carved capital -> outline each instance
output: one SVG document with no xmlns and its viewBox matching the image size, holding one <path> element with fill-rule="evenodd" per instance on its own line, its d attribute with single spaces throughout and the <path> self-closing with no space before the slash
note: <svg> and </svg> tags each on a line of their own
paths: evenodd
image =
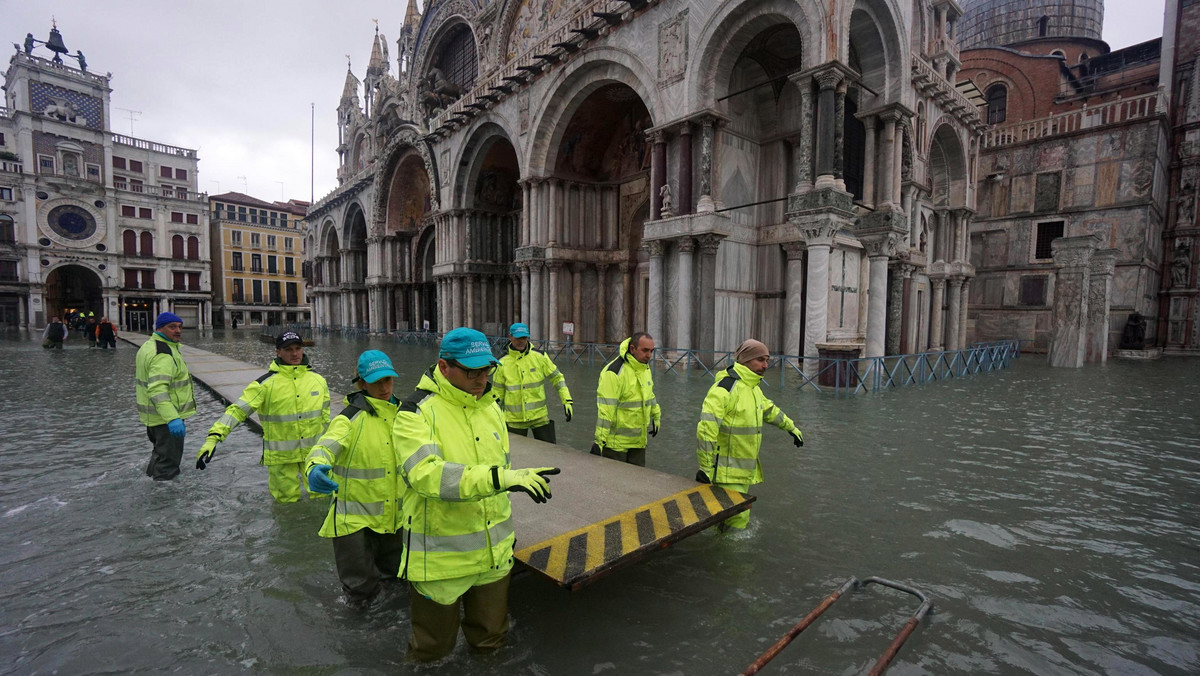
<svg viewBox="0 0 1200 676">
<path fill-rule="evenodd" d="M 789 261 L 802 259 L 804 253 L 807 249 L 807 245 L 803 242 L 786 242 L 781 245 Z"/>
<path fill-rule="evenodd" d="M 724 237 L 723 235 L 713 234 L 705 234 L 696 238 L 701 255 L 714 256 L 718 253 L 719 246 Z"/>
<path fill-rule="evenodd" d="M 695 250 L 697 245 L 695 240 L 689 237 L 684 237 L 677 240 L 677 244 L 678 250 L 682 253 L 691 253 Z"/>
<path fill-rule="evenodd" d="M 839 211 L 849 215 L 853 213 L 853 196 L 849 193 L 833 188 L 821 188 L 802 193 L 793 193 L 788 196 L 786 214 L 790 220 L 796 214 L 817 211 Z"/>
<path fill-rule="evenodd" d="M 1090 259 L 1099 244 L 1099 238 L 1094 235 L 1088 235 L 1079 237 L 1064 237 L 1056 239 L 1051 243 L 1052 254 L 1054 262 L 1057 267 L 1072 268 L 1085 268 L 1089 265 Z"/>
<path fill-rule="evenodd" d="M 902 239 L 901 235 L 893 233 L 877 235 L 859 238 L 865 249 L 869 258 L 887 257 L 891 257 L 895 255 L 897 247 Z"/>
<path fill-rule="evenodd" d="M 651 143 L 656 145 L 665 143 L 666 138 L 663 130 L 657 129 L 645 133 L 647 140 Z"/>
<path fill-rule="evenodd" d="M 819 88 L 823 90 L 828 89 L 835 89 L 841 83 L 844 78 L 844 74 L 840 70 L 834 69 L 826 69 L 813 74 L 813 77 L 818 84 Z"/>
<path fill-rule="evenodd" d="M 662 257 L 664 254 L 665 246 L 663 241 L 657 240 L 653 240 L 651 241 L 645 242 L 643 246 L 651 257 Z"/>
<path fill-rule="evenodd" d="M 833 240 L 840 229 L 837 223 L 827 222 L 821 223 L 809 223 L 804 225 L 799 228 L 800 234 L 805 243 L 808 247 L 821 246 L 832 246 Z"/>
</svg>

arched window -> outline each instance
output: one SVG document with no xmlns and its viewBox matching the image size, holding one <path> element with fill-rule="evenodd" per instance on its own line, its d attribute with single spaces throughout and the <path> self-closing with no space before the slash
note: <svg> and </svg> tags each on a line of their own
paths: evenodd
<svg viewBox="0 0 1200 676">
<path fill-rule="evenodd" d="M 153 235 L 149 232 L 142 232 L 140 235 L 140 255 L 144 257 L 151 257 L 154 255 L 153 240 Z"/>
<path fill-rule="evenodd" d="M 987 104 L 987 124 L 996 124 L 1003 123 L 1006 119 L 1007 95 L 1007 88 L 1002 84 L 994 84 L 986 90 L 985 96 Z"/>
<path fill-rule="evenodd" d="M 135 256 L 137 253 L 137 235 L 132 229 L 127 229 L 123 231 L 122 236 L 123 244 L 122 253 L 127 256 Z"/>
<path fill-rule="evenodd" d="M 1049 18 L 1046 16 L 1042 16 L 1038 21 L 1038 37 L 1046 37 L 1048 34 L 1048 30 Z"/>
<path fill-rule="evenodd" d="M 184 239 L 182 235 L 177 234 L 172 237 L 172 259 L 184 259 Z"/>
<path fill-rule="evenodd" d="M 190 236 L 187 241 L 187 258 L 190 260 L 199 260 L 199 241 L 197 236 Z"/>
<path fill-rule="evenodd" d="M 474 37 L 469 27 L 463 22 L 451 29 L 441 42 L 434 64 L 450 82 L 466 90 L 471 89 L 476 79 L 478 63 Z"/>
<path fill-rule="evenodd" d="M 16 243 L 14 219 L 10 216 L 5 214 L 0 214 L 0 242 L 9 243 Z"/>
</svg>

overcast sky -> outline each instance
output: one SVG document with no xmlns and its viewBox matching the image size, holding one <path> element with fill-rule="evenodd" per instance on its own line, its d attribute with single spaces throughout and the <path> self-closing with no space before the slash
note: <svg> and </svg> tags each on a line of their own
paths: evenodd
<svg viewBox="0 0 1200 676">
<path fill-rule="evenodd" d="M 111 128 L 118 133 L 199 150 L 199 190 L 211 193 L 238 191 L 266 200 L 310 198 L 310 120 L 315 103 L 315 192 L 317 200 L 336 187 L 336 109 L 345 79 L 348 53 L 356 77 L 364 76 L 377 18 L 389 45 L 394 75 L 397 39 L 408 0 L 0 0 L 3 25 L 0 47 L 22 42 L 27 31 L 40 40 L 47 39 L 52 15 L 71 53 L 82 50 L 93 73 L 112 72 Z M 1106 4 L 1104 39 L 1115 49 L 1161 36 L 1164 0 L 1109 0 Z"/>
</svg>

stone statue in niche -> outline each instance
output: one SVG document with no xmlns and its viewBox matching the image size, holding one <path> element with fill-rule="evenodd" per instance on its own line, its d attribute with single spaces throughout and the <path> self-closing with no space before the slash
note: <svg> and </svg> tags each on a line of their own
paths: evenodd
<svg viewBox="0 0 1200 676">
<path fill-rule="evenodd" d="M 63 167 L 65 175 L 77 177 L 79 176 L 78 160 L 76 156 L 72 154 L 65 154 L 63 157 Z"/>
<path fill-rule="evenodd" d="M 463 88 L 446 78 L 439 68 L 433 67 L 421 82 L 420 93 L 422 104 L 425 108 L 427 117 L 433 117 L 437 111 L 442 110 L 461 97 L 466 92 Z"/>
<path fill-rule="evenodd" d="M 1177 199 L 1177 204 L 1176 223 L 1177 227 L 1190 227 L 1193 221 L 1195 197 L 1194 188 L 1189 184 L 1184 184 L 1180 190 L 1180 195 Z"/>
<path fill-rule="evenodd" d="M 660 211 L 660 218 L 669 218 L 674 216 L 672 195 L 670 185 L 665 183 L 660 189 L 660 195 L 662 203 Z"/>
<path fill-rule="evenodd" d="M 1191 262 L 1190 261 L 1191 255 L 1189 246 L 1185 242 L 1180 242 L 1175 249 L 1171 264 L 1172 287 L 1186 287 L 1188 283 Z"/>
<path fill-rule="evenodd" d="M 1136 350 L 1140 350 L 1145 349 L 1145 342 L 1146 322 L 1145 318 L 1136 311 L 1129 315 L 1123 331 L 1119 349 Z"/>
</svg>

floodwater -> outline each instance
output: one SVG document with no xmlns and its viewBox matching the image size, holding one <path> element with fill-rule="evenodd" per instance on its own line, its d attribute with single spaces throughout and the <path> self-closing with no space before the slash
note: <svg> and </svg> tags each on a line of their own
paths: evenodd
<svg viewBox="0 0 1200 676">
<path fill-rule="evenodd" d="M 0 335 L 0 430 L 0 673 L 217 673 L 728 674 L 744 668 L 847 578 L 875 575 L 909 584 L 931 595 L 936 608 L 902 648 L 890 674 L 1180 674 L 1200 672 L 1200 385 L 1200 360 L 1174 360 L 1051 371 L 1040 357 L 1026 355 L 1008 371 L 876 395 L 843 398 L 765 386 L 768 394 L 803 427 L 807 444 L 796 450 L 779 430 L 764 431 L 765 484 L 756 487 L 751 529 L 735 536 L 704 532 L 574 593 L 527 574 L 512 583 L 510 642 L 498 655 L 472 657 L 462 643 L 442 664 L 418 668 L 402 660 L 409 631 L 406 593 L 396 584 L 366 613 L 346 607 L 334 572 L 331 545 L 315 535 L 326 508 L 322 499 L 283 506 L 272 504 L 259 458 L 260 439 L 243 426 L 233 433 L 204 473 L 187 463 L 222 406 L 201 387 L 198 416 L 190 420 L 184 471 L 175 483 L 153 483 L 141 473 L 150 449 L 133 407 L 134 350 L 123 342 L 116 351 L 89 350 L 73 339 L 63 351 L 46 351 L 27 333 Z M 768 666 L 767 674 L 858 674 L 867 671 L 918 604 L 908 595 L 874 586 L 845 596 Z M 650 467 L 687 476 L 694 474 L 694 427 L 708 378 L 665 374 L 656 383 L 665 423 L 647 453 Z M 409 382 L 434 358 L 432 348 L 322 337 L 309 354 L 336 391 L 346 389 L 356 353 L 370 346 L 386 349 Z M 577 402 L 575 422 L 558 422 L 560 441 L 581 450 L 590 444 L 597 366 L 562 365 Z M 273 352 L 246 331 L 203 336 L 185 331 L 185 342 L 264 365 Z"/>
</svg>

